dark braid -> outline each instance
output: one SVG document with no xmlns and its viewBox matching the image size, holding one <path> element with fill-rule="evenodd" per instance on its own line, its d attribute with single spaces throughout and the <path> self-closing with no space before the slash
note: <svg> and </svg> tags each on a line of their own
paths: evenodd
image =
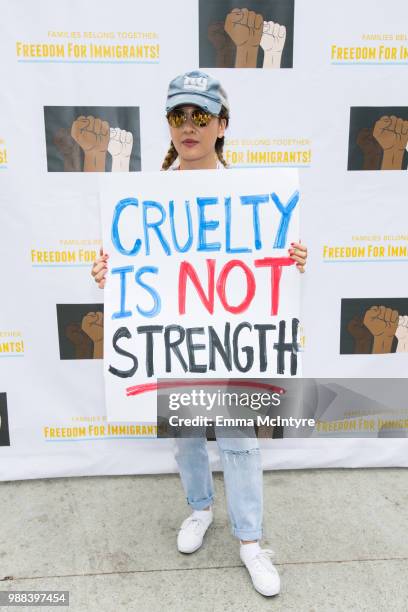
<svg viewBox="0 0 408 612">
<path fill-rule="evenodd" d="M 162 170 L 168 170 L 170 167 L 174 162 L 178 156 L 178 154 L 176 150 L 172 141 L 171 141 L 169 149 L 164 159 L 162 166 Z"/>
<path fill-rule="evenodd" d="M 224 138 L 224 137 L 220 138 L 217 138 L 217 140 L 215 144 L 215 151 L 218 159 L 222 164 L 225 168 L 228 165 L 223 156 Z"/>
<path fill-rule="evenodd" d="M 224 167 L 227 167 L 228 165 L 224 158 L 223 154 L 223 150 L 225 138 L 224 137 L 220 138 L 217 138 L 215 145 L 215 151 L 218 159 Z M 223 105 L 219 115 L 219 119 L 226 119 L 226 127 L 228 127 L 229 121 L 229 114 L 227 109 Z"/>
</svg>

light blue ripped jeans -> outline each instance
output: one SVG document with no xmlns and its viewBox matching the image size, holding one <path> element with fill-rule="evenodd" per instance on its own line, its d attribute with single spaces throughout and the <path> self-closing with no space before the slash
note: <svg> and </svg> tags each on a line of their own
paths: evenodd
<svg viewBox="0 0 408 612">
<path fill-rule="evenodd" d="M 227 504 L 233 535 L 242 540 L 259 540 L 262 536 L 263 492 L 262 464 L 258 440 L 256 437 L 223 437 L 223 427 L 215 427 L 215 433 L 223 468 Z M 202 510 L 213 504 L 214 496 L 214 488 L 207 450 L 207 442 L 203 428 L 203 437 L 197 437 L 175 438 L 175 455 L 188 504 L 195 510 Z"/>
</svg>

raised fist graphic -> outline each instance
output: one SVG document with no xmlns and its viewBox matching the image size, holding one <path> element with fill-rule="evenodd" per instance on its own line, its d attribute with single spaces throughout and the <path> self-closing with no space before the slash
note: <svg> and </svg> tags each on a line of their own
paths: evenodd
<svg viewBox="0 0 408 612">
<path fill-rule="evenodd" d="M 398 340 L 398 344 L 395 352 L 408 352 L 408 315 L 404 315 L 399 317 L 398 326 L 396 330 L 395 335 Z"/>
<path fill-rule="evenodd" d="M 82 329 L 87 335 L 93 341 L 94 345 L 93 355 L 94 359 L 103 358 L 103 313 L 99 311 L 97 312 L 89 312 L 83 317 L 81 325 Z"/>
<path fill-rule="evenodd" d="M 129 172 L 130 158 L 133 146 L 133 137 L 132 133 L 118 128 L 110 128 L 110 138 L 108 146 L 108 151 L 112 156 L 112 172 Z"/>
<path fill-rule="evenodd" d="M 271 21 L 265 21 L 263 25 L 263 32 L 260 44 L 264 51 L 264 57 L 263 68 L 280 68 L 282 54 L 286 39 L 286 27 L 275 22 Z"/>
<path fill-rule="evenodd" d="M 379 170 L 381 165 L 382 149 L 380 145 L 373 135 L 373 128 L 362 128 L 358 133 L 356 140 L 357 145 L 359 146 L 363 153 L 363 170 Z"/>
<path fill-rule="evenodd" d="M 398 324 L 399 315 L 397 311 L 383 306 L 373 306 L 367 310 L 364 316 L 364 324 L 374 337 L 372 353 L 387 353 L 391 352 L 392 343 Z"/>
<path fill-rule="evenodd" d="M 354 339 L 355 341 L 354 350 L 354 354 L 370 354 L 373 340 L 373 336 L 368 329 L 364 324 L 361 316 L 356 315 L 351 319 L 347 325 L 347 330 Z"/>
<path fill-rule="evenodd" d="M 93 351 L 92 341 L 89 336 L 85 334 L 78 322 L 71 322 L 66 326 L 65 331 L 66 336 L 74 346 L 75 354 L 75 359 L 88 359 L 92 358 L 92 349 Z"/>
<path fill-rule="evenodd" d="M 257 58 L 259 46 L 263 31 L 263 16 L 245 8 L 243 9 L 233 9 L 227 16 L 225 22 L 224 29 L 237 47 L 235 67 L 252 68 L 257 66 Z"/>
<path fill-rule="evenodd" d="M 76 141 L 72 137 L 70 131 L 66 128 L 59 128 L 54 136 L 53 141 L 59 152 L 62 156 L 64 161 L 64 172 L 78 172 L 82 171 L 81 162 L 81 151 L 79 146 Z"/>
<path fill-rule="evenodd" d="M 109 123 L 98 118 L 91 116 L 86 117 L 80 116 L 73 122 L 71 130 L 71 135 L 85 151 L 93 150 L 99 152 L 106 152 L 108 145 L 110 136 L 109 129 Z"/>
<path fill-rule="evenodd" d="M 393 116 L 383 116 L 375 123 L 373 131 L 374 138 L 376 139 L 384 151 L 383 159 L 381 169 L 384 170 L 401 170 L 404 152 L 408 142 L 408 121 Z"/>
<path fill-rule="evenodd" d="M 84 151 L 85 155 L 84 171 L 93 171 L 105 172 L 105 167 L 106 153 L 110 138 L 110 128 L 108 122 L 94 117 L 90 115 L 89 117 L 79 116 L 73 123 L 71 129 L 71 134 L 74 139 L 81 147 Z"/>
<path fill-rule="evenodd" d="M 208 28 L 208 39 L 214 47 L 216 51 L 216 67 L 223 68 L 230 68 L 234 66 L 235 54 L 235 46 L 229 36 L 224 29 L 224 22 L 218 22 L 211 24 Z"/>
</svg>

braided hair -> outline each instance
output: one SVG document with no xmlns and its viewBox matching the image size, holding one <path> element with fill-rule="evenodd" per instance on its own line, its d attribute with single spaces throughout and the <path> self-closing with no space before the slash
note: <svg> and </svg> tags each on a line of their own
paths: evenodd
<svg viewBox="0 0 408 612">
<path fill-rule="evenodd" d="M 215 145 L 215 151 L 218 159 L 224 167 L 227 167 L 228 165 L 223 156 L 223 151 L 225 138 L 226 137 L 217 138 Z M 229 113 L 227 109 L 223 105 L 218 118 L 226 120 L 226 127 L 228 127 L 229 121 Z"/>
<path fill-rule="evenodd" d="M 162 164 L 162 170 L 168 170 L 172 165 L 177 158 L 178 154 L 172 141 L 171 140 L 170 146 Z M 227 163 L 224 158 L 223 153 L 224 143 L 225 139 L 225 137 L 217 138 L 215 145 L 215 152 L 218 159 L 224 167 L 227 167 Z M 228 127 L 229 121 L 229 112 L 223 105 L 217 118 L 226 120 L 226 127 Z"/>
<path fill-rule="evenodd" d="M 169 149 L 163 161 L 161 170 L 168 170 L 170 167 L 174 162 L 178 156 L 178 154 L 176 150 L 172 141 L 171 141 Z"/>
</svg>

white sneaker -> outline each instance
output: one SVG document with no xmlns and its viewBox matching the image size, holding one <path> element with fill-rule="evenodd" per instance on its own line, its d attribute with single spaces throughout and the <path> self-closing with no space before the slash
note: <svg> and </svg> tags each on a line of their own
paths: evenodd
<svg viewBox="0 0 408 612">
<path fill-rule="evenodd" d="M 241 559 L 246 566 L 251 577 L 255 589 L 264 596 L 272 596 L 278 594 L 280 591 L 280 579 L 277 570 L 270 559 L 274 554 L 273 550 L 259 548 L 259 551 L 254 554 L 246 554 L 245 550 L 248 545 L 241 545 L 240 552 Z"/>
<path fill-rule="evenodd" d="M 205 533 L 213 520 L 213 514 L 212 509 L 205 511 L 195 511 L 186 519 L 182 523 L 177 539 L 177 546 L 179 551 L 183 553 L 193 553 L 201 547 Z"/>
</svg>

